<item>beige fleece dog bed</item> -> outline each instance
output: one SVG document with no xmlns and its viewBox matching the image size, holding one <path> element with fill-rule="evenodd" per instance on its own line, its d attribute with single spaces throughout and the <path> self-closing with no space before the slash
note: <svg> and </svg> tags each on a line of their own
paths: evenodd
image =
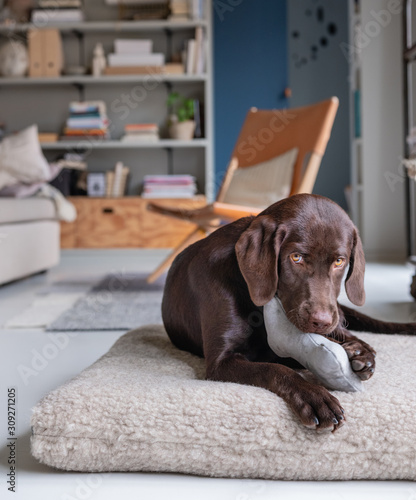
<svg viewBox="0 0 416 500">
<path fill-rule="evenodd" d="M 347 422 L 338 432 L 319 434 L 302 426 L 281 399 L 265 389 L 235 384 L 204 381 L 204 360 L 173 348 L 162 326 L 148 326 L 128 333 L 120 338 L 108 353 L 70 382 L 47 395 L 32 411 L 32 454 L 43 463 L 60 469 L 76 471 L 164 471 L 223 477 L 305 480 L 392 479 L 416 480 L 416 338 L 401 336 L 359 335 L 378 351 L 375 377 L 365 383 L 364 393 L 336 393 L 346 411 Z"/>
</svg>

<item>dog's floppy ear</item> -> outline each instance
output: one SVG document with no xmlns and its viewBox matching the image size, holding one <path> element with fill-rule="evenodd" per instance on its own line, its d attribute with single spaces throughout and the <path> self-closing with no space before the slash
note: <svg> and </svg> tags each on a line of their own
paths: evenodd
<svg viewBox="0 0 416 500">
<path fill-rule="evenodd" d="M 365 301 L 364 279 L 365 265 L 365 260 L 364 253 L 360 237 L 357 230 L 355 228 L 353 239 L 353 245 L 350 257 L 349 268 L 345 283 L 345 287 L 348 298 L 354 304 L 361 307 Z"/>
<path fill-rule="evenodd" d="M 235 249 L 238 263 L 242 274 L 247 284 L 252 301 L 258 306 L 262 306 L 269 302 L 276 293 L 278 277 L 277 270 L 277 264 L 280 247 L 286 233 L 286 228 L 278 223 L 271 217 L 264 215 L 255 218 L 246 231 L 243 232 L 236 244 Z"/>
</svg>

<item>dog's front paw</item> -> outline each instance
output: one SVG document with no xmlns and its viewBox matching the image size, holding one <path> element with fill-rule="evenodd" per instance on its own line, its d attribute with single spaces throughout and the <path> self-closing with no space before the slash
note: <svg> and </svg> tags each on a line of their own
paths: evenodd
<svg viewBox="0 0 416 500">
<path fill-rule="evenodd" d="M 358 338 L 355 338 L 342 344 L 342 346 L 346 351 L 351 364 L 352 369 L 358 376 L 362 380 L 367 380 L 374 374 L 375 368 L 375 358 L 376 352 L 371 346 Z"/>
<path fill-rule="evenodd" d="M 303 425 L 309 428 L 319 431 L 334 431 L 341 427 L 345 421 L 344 411 L 339 401 L 323 387 L 312 384 L 305 381 L 305 385 L 299 388 L 291 394 L 289 404 L 294 412 L 298 415 Z"/>
</svg>

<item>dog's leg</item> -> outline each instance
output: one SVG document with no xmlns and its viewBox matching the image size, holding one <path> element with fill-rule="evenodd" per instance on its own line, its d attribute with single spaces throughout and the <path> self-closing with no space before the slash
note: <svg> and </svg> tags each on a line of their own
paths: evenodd
<svg viewBox="0 0 416 500">
<path fill-rule="evenodd" d="M 416 334 L 416 323 L 405 323 L 387 322 L 375 319 L 343 305 L 339 305 L 341 312 L 340 316 L 345 318 L 345 324 L 347 329 L 349 330 L 365 332 L 391 334 Z"/>
<path fill-rule="evenodd" d="M 242 354 L 230 354 L 215 363 L 207 363 L 207 378 L 211 380 L 252 385 L 267 389 L 281 397 L 288 405 L 306 427 L 318 430 L 325 430 L 334 431 L 343 425 L 345 419 L 344 412 L 338 400 L 323 387 L 308 382 L 292 369 L 283 365 L 268 363 L 248 361 Z"/>
</svg>

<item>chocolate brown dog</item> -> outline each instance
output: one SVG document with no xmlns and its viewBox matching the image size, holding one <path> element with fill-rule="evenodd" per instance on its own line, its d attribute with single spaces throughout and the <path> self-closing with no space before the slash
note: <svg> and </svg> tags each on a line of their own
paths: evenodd
<svg viewBox="0 0 416 500">
<path fill-rule="evenodd" d="M 302 331 L 324 335 L 341 344 L 348 354 L 353 369 L 364 381 L 372 376 L 375 366 L 375 352 L 369 345 L 352 335 L 347 329 L 384 333 L 415 333 L 416 323 L 403 324 L 378 321 L 337 303 L 344 272 L 348 268 L 345 285 L 348 297 L 353 304 L 361 306 L 366 301 L 363 284 L 365 263 L 361 241 L 357 230 L 345 212 L 335 203 L 321 196 L 303 194 L 290 197 L 272 205 L 256 217 L 247 217 L 222 227 L 206 238 L 190 246 L 177 256 L 168 274 L 163 298 L 162 311 L 164 324 L 171 341 L 179 348 L 206 358 L 206 377 L 212 380 L 254 385 L 268 389 L 284 399 L 305 426 L 320 430 L 337 430 L 345 420 L 344 411 L 338 400 L 323 387 L 307 381 L 293 369 L 301 367 L 296 361 L 278 358 L 268 346 L 261 308 L 277 294 L 291 322 Z"/>
</svg>

